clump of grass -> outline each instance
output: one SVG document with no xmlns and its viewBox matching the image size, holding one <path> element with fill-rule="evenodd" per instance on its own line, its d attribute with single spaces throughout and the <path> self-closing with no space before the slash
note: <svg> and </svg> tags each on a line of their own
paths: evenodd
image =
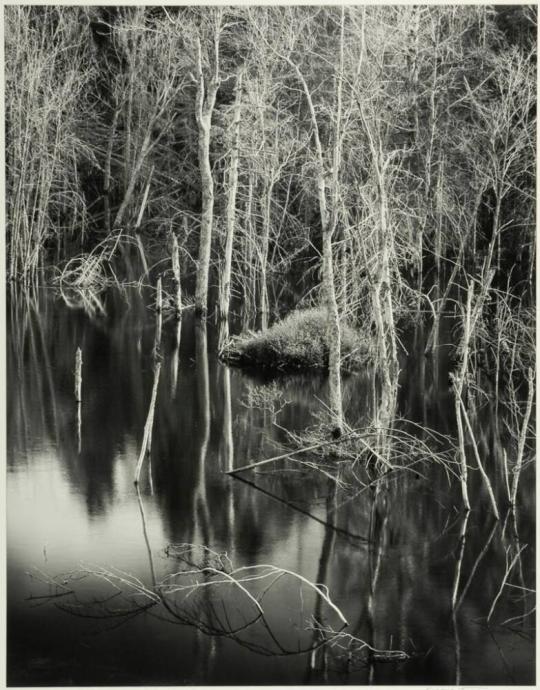
<svg viewBox="0 0 540 690">
<path fill-rule="evenodd" d="M 328 366 L 327 321 L 326 309 L 321 308 L 294 311 L 268 329 L 254 333 L 250 332 L 233 338 L 225 345 L 220 354 L 223 360 L 230 364 L 246 367 L 252 367 L 283 372 L 314 369 L 323 369 Z M 346 371 L 353 371 L 367 362 L 368 341 L 346 323 L 341 324 L 342 368 Z"/>
</svg>

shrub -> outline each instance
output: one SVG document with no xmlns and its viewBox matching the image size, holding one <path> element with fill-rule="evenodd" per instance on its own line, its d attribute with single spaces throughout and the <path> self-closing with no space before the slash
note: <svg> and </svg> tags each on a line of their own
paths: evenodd
<svg viewBox="0 0 540 690">
<path fill-rule="evenodd" d="M 221 351 L 220 356 L 227 363 L 245 367 L 253 367 L 288 372 L 296 370 L 321 369 L 328 367 L 328 348 L 326 338 L 327 320 L 325 308 L 294 311 L 268 329 L 254 333 L 243 334 L 232 338 Z M 346 323 L 341 324 L 342 352 L 342 369 L 351 371 L 364 364 L 367 358 L 368 342 L 362 339 L 361 335 Z"/>
</svg>

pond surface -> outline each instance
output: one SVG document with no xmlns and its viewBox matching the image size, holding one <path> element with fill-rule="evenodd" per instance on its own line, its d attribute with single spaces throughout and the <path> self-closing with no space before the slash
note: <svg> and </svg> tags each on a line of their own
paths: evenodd
<svg viewBox="0 0 540 690">
<path fill-rule="evenodd" d="M 44 291 L 32 299 L 13 295 L 8 302 L 8 431 L 7 488 L 8 510 L 8 684 L 13 685 L 297 684 L 308 683 L 359 684 L 534 684 L 534 615 L 524 616 L 534 607 L 534 473 L 531 465 L 523 472 L 518 512 L 493 522 L 486 497 L 473 475 L 471 515 L 463 515 L 459 486 L 439 468 L 422 468 L 421 474 L 403 473 L 379 491 L 341 492 L 324 475 L 299 467 L 279 472 L 271 464 L 241 476 L 252 484 L 226 474 L 227 470 L 278 454 L 288 442 L 288 434 L 316 424 L 325 407 L 326 382 L 315 377 L 266 384 L 217 361 L 218 328 L 211 322 L 201 328 L 187 311 L 179 329 L 174 321 L 164 323 L 162 357 L 150 461 L 145 461 L 138 492 L 133 481 L 152 389 L 152 351 L 154 319 L 149 295 L 109 293 L 104 300 L 104 313 L 87 314 Z M 403 366 L 399 399 L 399 415 L 447 434 L 453 434 L 453 410 L 444 358 L 435 367 L 424 357 L 421 333 L 405 340 L 409 356 Z M 364 424 L 371 410 L 369 374 L 348 377 L 344 385 L 344 407 L 351 426 Z M 156 585 L 187 566 L 195 571 L 200 586 L 156 600 Z M 307 582 L 325 584 L 330 598 L 349 622 L 344 634 L 321 646 L 319 626 L 339 632 L 342 625 L 336 612 Z M 226 578 L 233 568 L 246 567 L 245 574 L 270 572 L 252 567 L 270 564 L 291 572 L 235 585 Z M 81 415 L 74 401 L 74 365 L 77 346 L 84 353 Z M 496 454 L 489 408 L 479 420 L 487 461 Z M 488 627 L 486 619 L 503 581 L 508 557 L 525 546 L 497 602 Z M 380 653 L 371 650 L 403 650 L 407 655 Z M 451 608 L 456 582 L 459 607 Z M 261 596 L 262 617 L 253 601 Z"/>
</svg>

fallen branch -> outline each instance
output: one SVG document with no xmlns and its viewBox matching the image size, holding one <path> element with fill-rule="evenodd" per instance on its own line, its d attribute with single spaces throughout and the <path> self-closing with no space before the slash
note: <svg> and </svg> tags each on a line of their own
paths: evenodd
<svg viewBox="0 0 540 690">
<path fill-rule="evenodd" d="M 333 439 L 329 441 L 322 442 L 305 448 L 301 448 L 287 453 L 269 458 L 237 468 L 227 471 L 226 474 L 234 475 L 234 474 L 280 460 L 287 459 L 294 455 L 304 452 L 315 450 L 322 447 L 339 443 L 345 440 L 349 440 L 358 436 L 358 431 L 353 431 L 344 435 L 337 439 Z"/>
<path fill-rule="evenodd" d="M 151 398 L 147 419 L 145 424 L 142 443 L 135 474 L 134 483 L 138 485 L 140 473 L 146 452 L 149 444 L 153 426 L 154 413 L 158 386 L 161 366 L 161 362 L 157 362 L 155 367 L 153 388 Z"/>
</svg>

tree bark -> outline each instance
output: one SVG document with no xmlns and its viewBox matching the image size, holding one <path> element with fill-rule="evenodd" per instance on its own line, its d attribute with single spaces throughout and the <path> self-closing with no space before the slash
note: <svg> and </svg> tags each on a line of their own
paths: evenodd
<svg viewBox="0 0 540 690">
<path fill-rule="evenodd" d="M 182 307 L 182 297 L 180 273 L 180 265 L 178 241 L 176 235 L 172 229 L 170 232 L 172 248 L 171 260 L 173 275 L 173 292 L 175 300 L 175 311 L 176 319 L 180 319 Z"/>
<path fill-rule="evenodd" d="M 205 316 L 207 312 L 209 275 L 213 221 L 214 197 L 214 182 L 210 159 L 211 121 L 219 85 L 219 43 L 220 21 L 216 21 L 216 27 L 214 37 L 214 71 L 207 84 L 203 72 L 201 43 L 197 36 L 197 63 L 198 79 L 196 99 L 196 117 L 198 128 L 198 160 L 201 179 L 202 203 L 198 264 L 195 297 L 195 313 L 200 316 Z"/>
<path fill-rule="evenodd" d="M 266 329 L 268 325 L 268 314 L 269 310 L 267 278 L 267 265 L 268 261 L 271 219 L 271 210 L 272 196 L 274 184 L 274 170 L 272 169 L 269 184 L 265 188 L 262 201 L 262 228 L 260 258 L 260 280 L 259 303 L 259 310 L 261 317 L 261 328 Z"/>
<path fill-rule="evenodd" d="M 105 220 L 107 232 L 110 232 L 111 228 L 110 196 L 111 165 L 114 142 L 118 120 L 120 113 L 120 108 L 116 107 L 110 129 L 105 163 L 104 167 L 103 190 L 104 198 Z"/>
<path fill-rule="evenodd" d="M 242 72 L 239 71 L 237 77 L 233 124 L 233 139 L 231 151 L 231 158 L 228 183 L 228 191 L 226 217 L 227 221 L 226 241 L 223 271 L 221 281 L 220 308 L 220 315 L 222 319 L 227 318 L 230 303 L 232 258 L 236 219 L 236 207 L 238 184 L 238 173 L 240 126 L 242 95 Z"/>
</svg>

